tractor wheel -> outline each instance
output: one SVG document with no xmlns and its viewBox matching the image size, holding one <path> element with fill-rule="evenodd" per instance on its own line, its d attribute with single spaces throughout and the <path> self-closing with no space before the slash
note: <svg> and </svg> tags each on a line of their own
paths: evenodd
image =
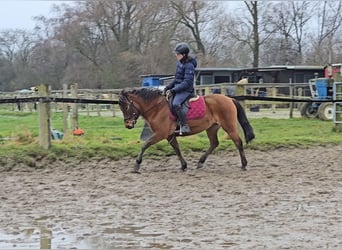
<svg viewBox="0 0 342 250">
<path fill-rule="evenodd" d="M 308 102 L 307 102 L 303 104 L 300 111 L 301 112 L 301 116 L 307 118 L 316 118 L 318 116 L 318 112 L 317 108 L 312 104 L 314 103 Z"/>
<path fill-rule="evenodd" d="M 318 115 L 321 120 L 332 120 L 333 118 L 333 104 L 331 103 L 322 103 L 318 108 Z"/>
</svg>

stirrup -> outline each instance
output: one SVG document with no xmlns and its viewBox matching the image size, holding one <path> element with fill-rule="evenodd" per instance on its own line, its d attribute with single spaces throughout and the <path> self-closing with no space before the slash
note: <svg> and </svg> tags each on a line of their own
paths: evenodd
<svg viewBox="0 0 342 250">
<path fill-rule="evenodd" d="M 179 133 L 179 135 L 188 134 L 191 132 L 190 127 L 189 128 L 188 124 L 184 124 L 186 125 L 180 126 Z"/>
</svg>

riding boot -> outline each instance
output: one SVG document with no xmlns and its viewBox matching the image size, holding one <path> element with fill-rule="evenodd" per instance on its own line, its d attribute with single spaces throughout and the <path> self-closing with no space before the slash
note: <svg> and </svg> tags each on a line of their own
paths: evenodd
<svg viewBox="0 0 342 250">
<path fill-rule="evenodd" d="M 178 106 L 174 109 L 177 116 L 178 120 L 180 124 L 180 128 L 179 133 L 180 135 L 187 134 L 191 132 L 189 125 L 187 124 L 186 115 L 186 114 L 181 106 Z"/>
</svg>

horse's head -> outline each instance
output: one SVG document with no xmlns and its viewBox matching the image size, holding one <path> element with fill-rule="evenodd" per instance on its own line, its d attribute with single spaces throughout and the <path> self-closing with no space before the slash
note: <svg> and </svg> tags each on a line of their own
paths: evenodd
<svg viewBox="0 0 342 250">
<path fill-rule="evenodd" d="M 130 97 L 128 92 L 124 90 L 123 89 L 119 95 L 119 106 L 123 114 L 124 118 L 125 127 L 129 129 L 135 128 L 134 127 L 140 114 L 139 110 L 138 110 L 134 104 L 133 100 Z"/>
</svg>

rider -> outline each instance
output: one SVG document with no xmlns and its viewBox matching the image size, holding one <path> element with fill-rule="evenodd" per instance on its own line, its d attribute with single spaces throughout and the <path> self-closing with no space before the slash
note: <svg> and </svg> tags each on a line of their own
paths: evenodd
<svg viewBox="0 0 342 250">
<path fill-rule="evenodd" d="M 164 92 L 167 96 L 171 94 L 174 98 L 172 104 L 172 111 L 177 117 L 180 123 L 180 134 L 186 134 L 191 132 L 186 119 L 186 112 L 182 108 L 182 104 L 194 93 L 194 89 L 193 85 L 194 81 L 195 69 L 197 65 L 197 60 L 189 55 L 190 50 L 188 44 L 183 42 L 177 44 L 174 50 L 178 61 L 177 62 L 175 77 L 173 81 L 165 87 Z"/>
</svg>

